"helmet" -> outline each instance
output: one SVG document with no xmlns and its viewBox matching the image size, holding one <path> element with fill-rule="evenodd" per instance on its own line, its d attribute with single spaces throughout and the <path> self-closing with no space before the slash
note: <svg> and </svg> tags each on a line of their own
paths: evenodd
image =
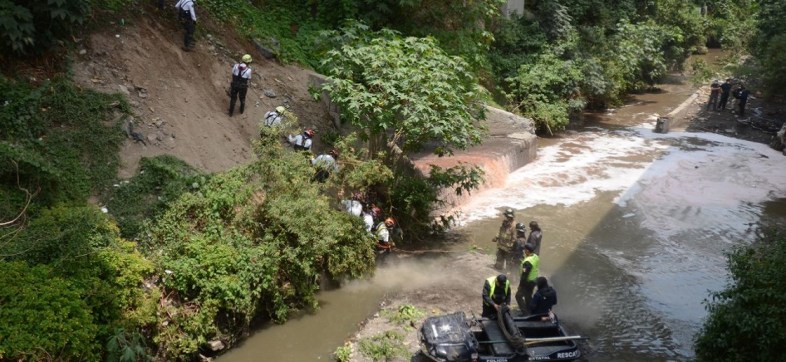
<svg viewBox="0 0 786 362">
<path fill-rule="evenodd" d="M 313 138 L 315 134 L 315 131 L 312 129 L 306 129 L 304 132 L 304 134 L 310 138 Z"/>
<path fill-rule="evenodd" d="M 521 223 L 517 223 L 515 226 L 515 229 L 518 231 L 524 232 L 526 229 L 526 228 L 525 224 Z"/>
<path fill-rule="evenodd" d="M 395 221 L 390 217 L 389 217 L 385 219 L 384 222 L 387 227 L 392 227 L 395 223 Z"/>
<path fill-rule="evenodd" d="M 242 56 L 241 61 L 245 63 L 249 63 L 252 62 L 252 57 L 248 54 L 246 54 Z"/>
<path fill-rule="evenodd" d="M 285 110 L 286 109 L 282 106 L 279 106 L 275 108 L 275 111 L 279 113 L 279 114 L 284 112 Z"/>
<path fill-rule="evenodd" d="M 513 218 L 515 214 L 513 210 L 509 208 L 505 210 L 504 215 L 506 217 Z"/>
</svg>

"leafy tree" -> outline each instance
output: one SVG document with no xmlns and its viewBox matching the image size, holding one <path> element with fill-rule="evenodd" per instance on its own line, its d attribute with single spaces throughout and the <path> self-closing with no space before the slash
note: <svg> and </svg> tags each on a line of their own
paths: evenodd
<svg viewBox="0 0 786 362">
<path fill-rule="evenodd" d="M 763 72 L 762 76 L 767 92 L 771 94 L 781 94 L 784 86 L 786 86 L 786 56 L 784 52 L 786 47 L 786 5 L 783 1 L 764 0 L 759 1 L 760 10 L 759 17 L 756 28 L 757 32 L 753 46 L 753 53 L 758 56 Z"/>
<path fill-rule="evenodd" d="M 422 149 L 429 143 L 433 144 L 435 154 L 450 154 L 453 148 L 465 148 L 480 141 L 481 131 L 477 124 L 484 117 L 481 101 L 482 93 L 467 65 L 461 58 L 448 56 L 440 49 L 432 38 L 401 37 L 398 32 L 387 30 L 370 33 L 365 25 L 354 24 L 340 31 L 325 34 L 341 45 L 328 51 L 322 63 L 322 69 L 330 78 L 322 87 L 330 94 L 331 100 L 341 108 L 343 117 L 359 128 L 362 136 L 369 140 L 372 152 L 385 149 L 394 150 L 399 147 L 405 152 L 414 152 Z"/>
<path fill-rule="evenodd" d="M 75 26 L 83 24 L 90 12 L 90 0 L 59 0 L 37 1 L 11 0 L 0 0 L 0 48 L 7 52 L 12 52 L 19 55 L 31 52 L 39 53 L 46 50 L 57 41 L 66 37 Z"/>
<path fill-rule="evenodd" d="M 782 359 L 783 347 L 786 343 L 786 283 L 786 269 L 782 268 L 786 260 L 786 239 L 781 235 L 771 234 L 748 247 L 736 247 L 728 256 L 728 266 L 732 281 L 724 290 L 711 293 L 711 299 L 705 302 L 709 314 L 694 342 L 698 361 L 772 361 Z"/>
</svg>

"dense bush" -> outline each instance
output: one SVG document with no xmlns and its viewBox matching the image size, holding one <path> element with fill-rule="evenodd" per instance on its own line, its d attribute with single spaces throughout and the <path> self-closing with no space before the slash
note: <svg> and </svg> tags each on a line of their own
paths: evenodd
<svg viewBox="0 0 786 362">
<path fill-rule="evenodd" d="M 84 23 L 90 13 L 90 0 L 60 0 L 38 1 L 8 0 L 0 0 L 0 48 L 4 52 L 12 52 L 18 54 L 33 52 L 39 53 L 44 51 L 61 39 L 66 38 L 75 27 Z"/>
<path fill-rule="evenodd" d="M 208 339 L 219 337 L 230 341 L 246 331 L 252 319 L 261 314 L 279 322 L 285 320 L 292 309 L 317 306 L 315 295 L 321 275 L 325 272 L 330 278 L 359 277 L 373 270 L 373 241 L 358 219 L 331 207 L 328 197 L 321 193 L 320 185 L 311 181 L 313 169 L 300 153 L 283 151 L 277 133 L 263 128 L 262 139 L 258 147 L 259 160 L 250 166 L 211 177 L 198 191 L 185 193 L 151 224 L 145 234 L 146 247 L 153 252 L 157 263 L 167 273 L 162 282 L 168 296 L 160 314 L 165 321 L 155 337 L 162 355 L 166 359 L 192 354 Z"/>
<path fill-rule="evenodd" d="M 771 95 L 782 95 L 782 90 L 786 85 L 786 43 L 786 7 L 786 2 L 773 0 L 759 1 L 761 9 L 756 27 L 757 32 L 755 38 L 752 51 L 759 59 L 763 71 L 762 78 L 764 82 L 766 91 Z"/>
<path fill-rule="evenodd" d="M 36 87 L 0 77 L 0 166 L 0 219 L 5 220 L 9 219 L 25 206 L 25 189 L 38 195 L 33 199 L 34 207 L 48 206 L 58 202 L 84 201 L 92 191 L 103 188 L 114 179 L 119 162 L 118 151 L 124 137 L 119 124 L 119 116 L 129 111 L 127 105 L 120 96 L 103 94 L 78 88 L 68 80 L 60 78 L 52 81 L 47 81 Z"/>
<path fill-rule="evenodd" d="M 786 343 L 786 272 L 783 266 L 786 261 L 786 239 L 781 235 L 771 235 L 747 247 L 738 247 L 728 255 L 728 265 L 732 280 L 724 290 L 712 293 L 711 299 L 705 303 L 709 314 L 695 342 L 697 361 L 773 361 L 782 359 L 783 347 Z"/>
</svg>

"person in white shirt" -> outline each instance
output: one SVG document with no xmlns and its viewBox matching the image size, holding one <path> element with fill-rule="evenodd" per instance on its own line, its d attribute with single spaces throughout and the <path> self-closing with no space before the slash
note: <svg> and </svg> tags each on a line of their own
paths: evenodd
<svg viewBox="0 0 786 362">
<path fill-rule="evenodd" d="M 284 115 L 285 108 L 282 106 L 277 106 L 274 111 L 270 111 L 265 113 L 263 120 L 265 125 L 269 127 L 274 127 L 278 126 L 282 123 L 282 119 Z"/>
<path fill-rule="evenodd" d="M 180 20 L 183 24 L 185 32 L 184 37 L 184 44 L 183 49 L 186 51 L 191 51 L 194 47 L 194 35 L 197 19 L 195 11 L 195 0 L 180 0 L 175 4 L 175 8 L 178 9 Z"/>
<path fill-rule="evenodd" d="M 306 129 L 302 134 L 294 136 L 292 135 L 288 135 L 287 140 L 294 148 L 295 150 L 302 151 L 311 151 L 312 139 L 316 132 L 312 129 Z"/>
<path fill-rule="evenodd" d="M 312 180 L 319 182 L 323 182 L 329 177 L 332 172 L 338 171 L 337 161 L 339 154 L 338 150 L 333 149 L 327 154 L 321 154 L 311 160 L 311 164 L 315 166 L 317 170 Z"/>
<path fill-rule="evenodd" d="M 230 87 L 230 104 L 228 113 L 230 117 L 233 115 L 236 101 L 239 96 L 240 101 L 240 114 L 244 113 L 245 102 L 248 86 L 249 79 L 251 78 L 252 71 L 248 64 L 252 62 L 252 57 L 248 54 L 244 54 L 241 59 L 241 62 L 234 65 L 232 69 L 232 79 Z"/>
</svg>

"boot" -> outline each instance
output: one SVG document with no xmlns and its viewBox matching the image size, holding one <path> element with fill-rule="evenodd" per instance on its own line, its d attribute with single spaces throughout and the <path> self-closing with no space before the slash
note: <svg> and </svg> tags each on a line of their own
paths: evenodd
<svg viewBox="0 0 786 362">
<path fill-rule="evenodd" d="M 242 114 L 244 113 L 244 103 L 242 103 L 241 102 L 240 107 L 239 111 L 241 115 Z"/>
<path fill-rule="evenodd" d="M 228 111 L 229 118 L 230 117 L 234 116 L 233 115 L 233 108 L 230 108 Z"/>
</svg>

